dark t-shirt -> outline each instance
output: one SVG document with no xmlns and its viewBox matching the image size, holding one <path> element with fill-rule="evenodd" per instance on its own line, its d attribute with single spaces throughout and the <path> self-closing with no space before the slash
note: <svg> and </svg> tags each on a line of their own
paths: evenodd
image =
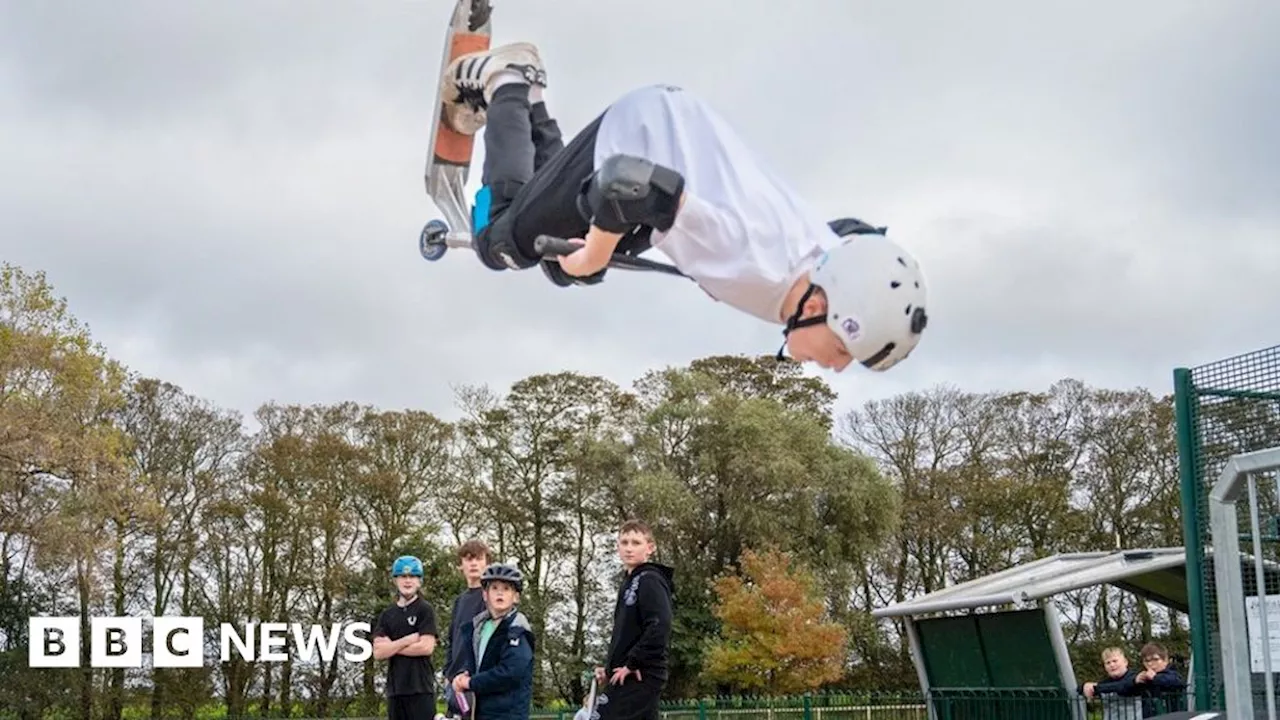
<svg viewBox="0 0 1280 720">
<path fill-rule="evenodd" d="M 445 672 L 445 678 L 451 678 L 461 672 L 458 641 L 460 630 L 465 623 L 471 620 L 484 609 L 483 589 L 478 587 L 468 589 L 456 597 L 453 606 L 449 634 L 449 646 L 448 661 Z"/>
<path fill-rule="evenodd" d="M 384 636 L 394 641 L 415 632 L 421 634 L 438 636 L 435 612 L 431 605 L 421 598 L 417 599 L 403 607 L 396 603 L 391 604 L 379 616 L 373 626 L 371 637 Z M 397 654 L 388 659 L 386 696 L 421 694 L 434 695 L 434 670 L 430 656 L 409 656 Z"/>
</svg>

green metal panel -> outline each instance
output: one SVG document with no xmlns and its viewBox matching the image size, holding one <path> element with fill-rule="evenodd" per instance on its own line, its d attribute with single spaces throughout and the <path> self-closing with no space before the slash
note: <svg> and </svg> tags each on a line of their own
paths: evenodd
<svg viewBox="0 0 1280 720">
<path fill-rule="evenodd" d="M 1007 688 L 1026 689 L 1061 689 L 1061 675 L 1043 610 L 1031 609 L 916 620 L 920 636 L 923 659 L 931 688 L 946 690 Z"/>
<path fill-rule="evenodd" d="M 916 621 L 919 632 L 924 663 L 931 688 L 988 688 L 994 687 L 974 616 L 957 616 L 924 619 Z"/>
<path fill-rule="evenodd" d="M 1040 608 L 921 619 L 915 621 L 920 639 L 922 658 L 929 681 L 931 700 L 940 720 L 1067 720 L 1073 717 L 1073 707 L 1082 700 L 1074 695 L 1074 688 L 1063 688 L 1060 670 L 1044 612 Z"/>
<path fill-rule="evenodd" d="M 1054 688 L 1062 686 L 1062 677 L 1042 609 L 976 615 L 979 631 L 994 687 L 1033 688 Z"/>
</svg>

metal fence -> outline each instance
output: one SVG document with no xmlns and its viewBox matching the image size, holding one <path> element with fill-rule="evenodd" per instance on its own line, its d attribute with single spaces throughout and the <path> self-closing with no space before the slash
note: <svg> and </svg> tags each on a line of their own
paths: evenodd
<svg viewBox="0 0 1280 720">
<path fill-rule="evenodd" d="M 1264 517 L 1271 526 L 1280 514 L 1280 488 L 1275 473 L 1280 467 L 1280 446 L 1265 450 L 1235 455 L 1224 467 L 1210 495 L 1210 521 L 1214 551 L 1214 570 L 1219 621 L 1219 644 L 1222 649 L 1222 665 L 1226 708 L 1231 717 L 1277 719 L 1276 679 L 1280 674 L 1280 596 L 1267 582 L 1273 562 L 1266 546 L 1266 534 L 1275 535 L 1275 527 L 1264 528 Z M 1239 560 L 1242 549 L 1249 557 L 1252 573 L 1247 573 Z"/>
<path fill-rule="evenodd" d="M 1074 692 L 1068 693 L 1059 688 L 965 690 L 938 688 L 926 696 L 919 692 L 881 693 L 822 693 L 802 696 L 761 698 L 723 697 L 663 703 L 660 709 L 661 720 L 1134 720 L 1188 708 L 1187 698 L 1181 692 L 1159 697 L 1108 697 L 1087 699 Z M 577 707 L 554 711 L 538 710 L 532 713 L 531 720 L 573 720 Z"/>
<path fill-rule="evenodd" d="M 926 695 L 920 691 L 878 692 L 827 691 L 804 695 L 773 697 L 714 697 L 663 702 L 659 711 L 662 720 L 1135 720 L 1189 708 L 1188 698 L 1180 691 L 1157 697 L 1108 697 L 1087 699 L 1077 693 L 1050 687 L 1019 689 L 994 688 L 985 690 L 937 688 Z M 228 714 L 225 706 L 207 706 L 196 711 L 195 720 L 386 720 L 386 705 L 373 708 L 353 704 L 344 710 L 318 716 L 301 711 L 300 705 L 290 712 Z M 555 707 L 533 708 L 529 720 L 573 720 L 579 708 L 558 703 Z M 143 720 L 150 717 L 150 708 L 142 705 L 127 706 L 123 715 L 126 720 Z M 61 712 L 43 715 L 44 720 L 73 720 L 80 715 L 73 709 L 65 708 Z M 444 713 L 443 701 L 437 702 L 437 713 Z M 0 716 L 2 720 L 18 720 L 17 716 Z"/>
<path fill-rule="evenodd" d="M 1231 603 L 1224 604 L 1216 582 L 1215 558 L 1230 565 L 1230 558 L 1222 558 L 1220 553 L 1209 554 L 1215 545 L 1210 522 L 1210 492 L 1231 457 L 1280 446 L 1280 346 L 1232 357 L 1191 369 L 1181 368 L 1174 371 L 1175 407 L 1179 445 L 1184 538 L 1192 651 L 1192 682 L 1195 710 L 1226 709 L 1225 684 L 1228 680 L 1223 663 L 1224 648 L 1219 630 L 1221 615 Z M 1251 536 L 1250 546 L 1258 545 L 1257 557 L 1271 558 L 1280 539 L 1276 512 L 1264 506 L 1259 515 L 1260 533 Z M 1280 592 L 1280 587 L 1267 587 L 1266 594 Z M 1239 531 L 1244 533 L 1245 524 L 1239 524 Z"/>
</svg>

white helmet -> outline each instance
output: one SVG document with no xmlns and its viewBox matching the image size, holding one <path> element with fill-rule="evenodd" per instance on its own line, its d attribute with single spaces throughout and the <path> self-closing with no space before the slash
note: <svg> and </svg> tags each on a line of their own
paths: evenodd
<svg viewBox="0 0 1280 720">
<path fill-rule="evenodd" d="M 841 340 L 854 359 L 873 371 L 885 371 L 907 357 L 916 346 L 927 323 L 925 279 L 915 258 L 904 249 L 884 235 L 884 228 L 872 232 L 858 231 L 822 256 L 811 273 L 811 282 L 823 290 L 827 299 L 826 323 Z"/>
</svg>

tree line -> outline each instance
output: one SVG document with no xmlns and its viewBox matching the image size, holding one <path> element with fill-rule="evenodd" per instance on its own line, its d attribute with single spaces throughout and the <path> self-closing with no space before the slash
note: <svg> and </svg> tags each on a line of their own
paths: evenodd
<svg viewBox="0 0 1280 720">
<path fill-rule="evenodd" d="M 977 393 L 945 385 L 872 402 L 838 415 L 830 386 L 770 357 L 715 356 L 648 372 L 629 386 L 571 371 L 529 376 L 502 390 L 480 385 L 455 390 L 459 417 L 451 422 L 426 409 L 382 409 L 349 402 L 308 406 L 265 403 L 248 417 L 123 366 L 98 345 L 42 274 L 5 265 L 0 277 L 0 715 L 121 719 L 131 707 L 148 717 L 193 717 L 212 703 L 234 716 L 377 714 L 382 663 L 226 661 L 198 668 L 28 669 L 26 620 L 33 615 L 82 616 L 113 615 L 199 615 L 210 626 L 276 621 L 326 625 L 371 620 L 392 598 L 388 567 L 397 554 L 415 554 L 427 564 L 425 592 L 445 629 L 452 598 L 464 588 L 452 550 L 465 539 L 480 538 L 527 573 L 522 607 L 539 633 L 536 702 L 577 704 L 585 671 L 603 658 L 618 579 L 613 533 L 623 519 L 641 517 L 656 530 L 660 560 L 677 568 L 670 697 L 729 692 L 784 692 L 820 688 L 895 689 L 917 686 L 899 625 L 870 618 L 870 610 L 1051 553 L 1181 544 L 1177 459 L 1171 398 L 1140 389 L 1104 389 L 1067 378 L 1038 391 Z M 1173 649 L 1185 647 L 1185 625 L 1140 598 L 1105 588 L 1060 596 L 1068 641 L 1091 668 L 1101 644 L 1160 638 Z"/>
</svg>

